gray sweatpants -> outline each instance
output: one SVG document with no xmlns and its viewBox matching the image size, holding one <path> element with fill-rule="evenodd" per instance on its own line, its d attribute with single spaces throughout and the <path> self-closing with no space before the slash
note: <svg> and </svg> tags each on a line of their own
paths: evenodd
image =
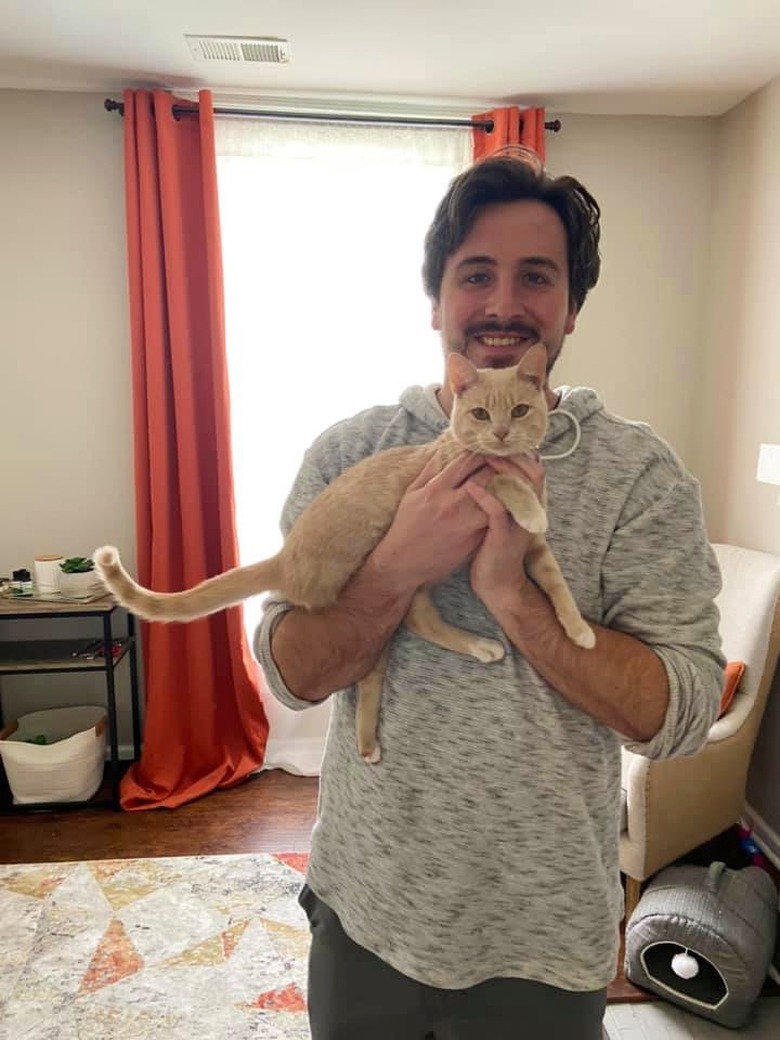
<svg viewBox="0 0 780 1040">
<path fill-rule="evenodd" d="M 309 962 L 308 1003 L 312 1040 L 517 1040 L 601 1040 L 606 991 L 572 992 L 524 979 L 496 978 L 464 990 L 447 990 L 429 986 L 405 976 L 350 939 L 343 930 L 337 914 L 305 885 L 298 900 L 308 916 L 312 934 Z"/>
</svg>

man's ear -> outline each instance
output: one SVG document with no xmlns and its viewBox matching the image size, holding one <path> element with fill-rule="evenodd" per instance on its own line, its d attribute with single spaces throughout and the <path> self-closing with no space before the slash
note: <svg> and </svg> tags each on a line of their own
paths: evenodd
<svg viewBox="0 0 780 1040">
<path fill-rule="evenodd" d="M 431 328 L 435 331 L 441 331 L 441 317 L 439 301 L 435 299 L 431 301 Z"/>
<path fill-rule="evenodd" d="M 565 334 L 568 335 L 574 331 L 578 314 L 578 309 L 576 304 L 571 300 L 565 326 Z"/>
</svg>

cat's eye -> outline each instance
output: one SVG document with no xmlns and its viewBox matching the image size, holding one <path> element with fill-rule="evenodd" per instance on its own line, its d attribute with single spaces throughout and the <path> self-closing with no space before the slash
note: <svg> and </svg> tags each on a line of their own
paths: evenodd
<svg viewBox="0 0 780 1040">
<path fill-rule="evenodd" d="M 519 418 L 524 416 L 530 411 L 530 406 L 526 404 L 521 404 L 514 407 L 511 414 L 513 418 Z"/>
<path fill-rule="evenodd" d="M 488 421 L 490 418 L 489 412 L 485 409 L 480 407 L 478 407 L 471 410 L 471 413 L 474 418 L 480 421 Z"/>
</svg>

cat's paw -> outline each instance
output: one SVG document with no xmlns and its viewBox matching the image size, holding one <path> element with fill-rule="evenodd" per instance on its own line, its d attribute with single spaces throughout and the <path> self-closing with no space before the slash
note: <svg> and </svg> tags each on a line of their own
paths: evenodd
<svg viewBox="0 0 780 1040">
<path fill-rule="evenodd" d="M 470 652 L 474 658 L 483 663 L 490 663 L 498 661 L 504 658 L 505 654 L 505 649 L 502 643 L 496 640 L 484 639 L 476 640 Z"/>
<path fill-rule="evenodd" d="M 361 752 L 361 756 L 367 764 L 376 765 L 381 759 L 381 748 L 379 742 L 376 742 L 373 748 L 369 750 Z"/>
<path fill-rule="evenodd" d="M 569 638 L 577 645 L 586 649 L 592 649 L 596 643 L 596 637 L 594 632 L 585 622 L 568 631 Z"/>
</svg>

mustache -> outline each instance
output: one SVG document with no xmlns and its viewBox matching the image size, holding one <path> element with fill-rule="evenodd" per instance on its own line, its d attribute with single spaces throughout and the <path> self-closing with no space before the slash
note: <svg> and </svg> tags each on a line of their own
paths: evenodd
<svg viewBox="0 0 780 1040">
<path fill-rule="evenodd" d="M 538 330 L 524 323 L 515 321 L 503 324 L 495 321 L 481 322 L 468 327 L 466 331 L 467 336 L 475 336 L 487 334 L 500 335 L 518 335 L 536 342 L 540 341 L 540 336 Z"/>
</svg>

